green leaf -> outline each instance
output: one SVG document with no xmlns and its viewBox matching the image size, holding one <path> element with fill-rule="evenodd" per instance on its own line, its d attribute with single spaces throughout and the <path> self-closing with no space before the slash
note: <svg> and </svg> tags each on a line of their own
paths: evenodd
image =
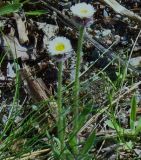
<svg viewBox="0 0 141 160">
<path fill-rule="evenodd" d="M 132 98 L 131 103 L 131 107 L 130 120 L 130 127 L 131 129 L 135 129 L 136 116 L 136 112 L 137 106 L 136 96 L 134 95 Z"/>
<path fill-rule="evenodd" d="M 34 16 L 38 16 L 48 13 L 46 10 L 35 10 L 37 11 L 33 11 L 25 12 L 26 15 Z"/>
<path fill-rule="evenodd" d="M 79 160 L 95 160 L 95 159 L 94 155 L 84 154 L 86 155 L 78 155 L 77 158 Z"/>
<path fill-rule="evenodd" d="M 13 0 L 13 4 L 18 3 L 20 3 L 20 0 Z"/>
<path fill-rule="evenodd" d="M 107 125 L 111 128 L 116 130 L 116 131 L 121 133 L 122 132 L 123 132 L 122 126 L 121 128 L 118 123 L 114 120 L 113 121 L 111 120 L 106 120 L 105 123 Z"/>
<path fill-rule="evenodd" d="M 121 127 L 119 125 L 116 121 L 108 120 L 105 121 L 105 122 L 110 128 L 115 129 L 118 131 L 121 131 Z"/>
<path fill-rule="evenodd" d="M 138 135 L 141 131 L 141 118 L 137 121 L 137 125 L 135 129 L 135 134 Z"/>
<path fill-rule="evenodd" d="M 87 117 L 88 117 L 89 113 L 92 112 L 91 104 L 87 104 L 84 109 L 80 114 L 79 116 L 78 127 L 77 129 L 72 131 L 72 133 L 70 133 L 69 138 L 69 140 L 73 138 L 82 127 L 83 126 L 85 122 Z"/>
<path fill-rule="evenodd" d="M 91 111 L 92 111 L 92 107 L 91 103 L 88 103 L 85 107 L 83 111 L 81 112 L 79 116 L 78 127 L 77 129 L 73 129 L 73 131 L 68 135 L 69 139 L 68 137 L 69 144 L 71 148 L 74 152 L 76 152 L 75 149 L 76 148 L 75 137 L 76 136 L 78 132 L 82 127 L 85 123 L 86 119 Z"/>
<path fill-rule="evenodd" d="M 94 130 L 88 138 L 84 146 L 80 152 L 80 154 L 84 155 L 88 153 L 88 152 L 91 148 L 94 143 L 96 137 L 95 130 Z"/>
<path fill-rule="evenodd" d="M 21 4 L 8 4 L 0 8 L 0 16 L 7 14 L 8 14 L 18 11 L 21 6 Z"/>
<path fill-rule="evenodd" d="M 123 149 L 126 150 L 132 150 L 134 145 L 133 146 L 133 142 L 131 141 L 123 143 L 120 143 L 121 146 L 122 144 Z"/>
<path fill-rule="evenodd" d="M 106 120 L 105 123 L 107 125 L 109 125 L 107 126 L 113 129 L 115 129 L 115 127 L 112 122 L 111 120 Z"/>
</svg>

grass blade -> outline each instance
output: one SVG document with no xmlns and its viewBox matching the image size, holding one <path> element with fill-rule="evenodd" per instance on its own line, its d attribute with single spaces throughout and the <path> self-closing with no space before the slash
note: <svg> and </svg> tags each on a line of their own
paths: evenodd
<svg viewBox="0 0 141 160">
<path fill-rule="evenodd" d="M 21 6 L 21 4 L 8 4 L 0 8 L 0 16 L 7 14 L 8 14 L 18 11 Z"/>
<path fill-rule="evenodd" d="M 135 94 L 132 98 L 131 103 L 131 107 L 130 120 L 130 127 L 131 129 L 135 129 L 136 113 L 137 104 L 136 98 Z"/>
<path fill-rule="evenodd" d="M 45 10 L 35 10 L 37 11 L 33 11 L 25 12 L 26 15 L 33 16 L 40 16 L 44 14 L 49 13 Z"/>
<path fill-rule="evenodd" d="M 91 148 L 94 143 L 96 137 L 95 130 L 94 130 L 88 138 L 85 144 L 80 153 L 83 155 L 87 154 L 88 152 Z"/>
</svg>

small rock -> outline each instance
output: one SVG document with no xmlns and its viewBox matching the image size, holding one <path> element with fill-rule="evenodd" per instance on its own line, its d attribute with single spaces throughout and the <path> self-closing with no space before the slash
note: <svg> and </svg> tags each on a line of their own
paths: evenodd
<svg viewBox="0 0 141 160">
<path fill-rule="evenodd" d="M 132 66 L 136 67 L 140 67 L 141 65 L 141 57 L 134 57 L 136 58 L 131 58 L 129 62 Z"/>
<path fill-rule="evenodd" d="M 6 123 L 8 119 L 9 118 L 5 115 L 3 115 L 2 120 L 2 121 L 5 125 Z"/>
<path fill-rule="evenodd" d="M 111 34 L 111 30 L 107 29 L 108 30 L 104 30 L 102 33 L 102 36 L 105 37 Z"/>
<path fill-rule="evenodd" d="M 139 149 L 134 149 L 135 153 L 140 157 L 137 158 L 141 158 L 141 150 Z"/>
<path fill-rule="evenodd" d="M 14 121 L 16 123 L 18 123 L 23 119 L 19 116 L 17 116 Z"/>
</svg>

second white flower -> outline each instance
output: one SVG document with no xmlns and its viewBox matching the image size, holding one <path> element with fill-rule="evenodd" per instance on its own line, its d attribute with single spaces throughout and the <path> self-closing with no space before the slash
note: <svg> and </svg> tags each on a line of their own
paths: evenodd
<svg viewBox="0 0 141 160">
<path fill-rule="evenodd" d="M 85 18 L 91 18 L 93 15 L 95 11 L 92 5 L 85 3 L 80 3 L 76 4 L 70 8 L 74 16 L 76 16 L 82 19 Z"/>
</svg>

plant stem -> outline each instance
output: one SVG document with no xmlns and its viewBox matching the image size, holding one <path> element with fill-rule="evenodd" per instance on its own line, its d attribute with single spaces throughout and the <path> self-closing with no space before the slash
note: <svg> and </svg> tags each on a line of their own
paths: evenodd
<svg viewBox="0 0 141 160">
<path fill-rule="evenodd" d="M 65 131 L 64 124 L 64 119 L 62 111 L 63 111 L 62 104 L 62 74 L 63 66 L 63 62 L 61 62 L 63 61 L 59 62 L 58 66 L 59 70 L 58 77 L 58 93 L 57 91 L 58 99 L 58 135 L 61 145 L 61 151 L 63 151 L 65 146 L 64 139 L 64 129 Z"/>
<path fill-rule="evenodd" d="M 75 75 L 74 90 L 74 105 L 73 109 L 74 115 L 74 131 L 77 131 L 78 125 L 78 120 L 79 116 L 78 118 L 79 108 L 79 94 L 80 86 L 79 81 L 80 67 L 82 56 L 83 39 L 84 31 L 85 27 L 83 26 L 81 26 L 79 30 L 79 36 L 77 50 L 76 55 L 77 53 L 76 66 Z M 75 138 L 74 137 L 76 145 L 77 145 L 77 134 Z"/>
</svg>

